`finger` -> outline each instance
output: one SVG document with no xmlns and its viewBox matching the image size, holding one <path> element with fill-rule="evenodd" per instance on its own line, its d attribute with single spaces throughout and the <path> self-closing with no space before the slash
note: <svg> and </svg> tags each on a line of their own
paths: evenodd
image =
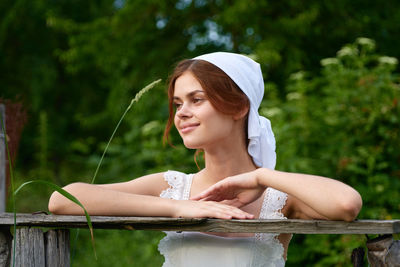
<svg viewBox="0 0 400 267">
<path fill-rule="evenodd" d="M 190 197 L 190 200 L 196 200 L 194 201 L 202 200 L 203 196 L 199 194 L 198 195 Z"/>
<path fill-rule="evenodd" d="M 254 216 L 240 209 L 233 206 L 226 205 L 219 202 L 209 201 L 198 201 L 198 211 L 192 216 L 202 218 L 206 217 L 210 218 L 229 219 L 250 219 L 254 218 Z"/>
<path fill-rule="evenodd" d="M 212 205 L 216 205 L 214 206 L 216 212 L 219 212 L 225 216 L 231 216 L 232 218 L 241 219 L 251 219 L 255 216 L 242 210 L 233 206 L 231 206 L 219 203 L 213 202 L 208 202 Z"/>
<path fill-rule="evenodd" d="M 210 207 L 205 207 L 201 216 L 201 217 L 205 217 L 223 219 L 232 219 L 235 215 L 234 213 L 228 210 L 224 209 L 220 207 L 214 206 L 208 206 Z"/>
<path fill-rule="evenodd" d="M 220 184 L 218 184 L 222 182 L 219 182 L 208 188 L 197 195 L 190 198 L 192 200 L 198 200 L 203 199 L 210 196 L 216 196 L 220 195 L 223 191 L 223 186 Z"/>
<path fill-rule="evenodd" d="M 232 214 L 232 218 L 241 219 L 250 219 L 254 218 L 254 215 L 243 211 L 241 210 L 239 211 L 234 211 Z"/>
<path fill-rule="evenodd" d="M 212 195 L 213 188 L 212 190 L 212 188 L 208 188 L 197 195 L 190 198 L 192 200 L 198 200 L 203 199 L 211 195 Z"/>
<path fill-rule="evenodd" d="M 243 211 L 241 210 L 237 211 L 233 211 L 233 213 L 231 213 L 232 217 L 232 218 L 241 219 L 253 219 L 254 217 L 254 215 Z"/>
<path fill-rule="evenodd" d="M 218 199 L 220 198 L 216 196 L 207 196 L 205 197 L 200 199 L 200 201 L 212 201 L 217 202 L 221 200 L 222 199 Z"/>
<path fill-rule="evenodd" d="M 190 200 L 200 200 L 204 198 L 204 193 L 203 192 L 199 194 L 194 196 L 190 197 Z"/>
<path fill-rule="evenodd" d="M 211 201 L 207 201 L 205 202 L 201 202 L 203 203 L 201 207 L 202 210 L 207 212 L 211 212 L 212 214 L 221 216 L 221 214 L 227 215 L 231 215 L 234 213 L 233 209 L 229 206 L 215 202 Z"/>
</svg>

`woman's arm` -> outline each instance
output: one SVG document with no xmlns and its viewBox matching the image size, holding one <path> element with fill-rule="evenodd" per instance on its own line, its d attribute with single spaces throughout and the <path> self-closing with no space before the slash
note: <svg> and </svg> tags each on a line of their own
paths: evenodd
<svg viewBox="0 0 400 267">
<path fill-rule="evenodd" d="M 73 183 L 68 185 L 63 188 L 77 198 L 83 204 L 90 214 L 95 215 L 128 215 L 133 212 L 131 205 L 137 204 L 136 196 L 130 196 L 133 194 L 142 195 L 159 196 L 162 190 L 168 189 L 168 184 L 163 178 L 164 173 L 157 173 L 138 178 L 127 182 L 97 185 L 82 183 Z M 56 214 L 64 214 L 79 215 L 83 214 L 83 209 L 57 192 L 54 192 L 51 196 L 49 202 L 49 211 Z M 130 205 L 128 208 L 123 205 Z"/>
<path fill-rule="evenodd" d="M 73 183 L 63 188 L 77 198 L 83 205 L 90 215 L 131 216 L 139 215 L 144 216 L 173 216 L 172 211 L 172 202 L 168 200 L 164 201 L 160 198 L 152 196 L 133 194 L 121 191 L 111 190 L 103 186 L 83 183 Z M 82 208 L 66 198 L 57 192 L 54 192 L 51 196 L 49 202 L 49 211 L 55 214 L 82 215 L 84 214 Z"/>
<path fill-rule="evenodd" d="M 266 187 L 268 186 L 287 193 L 292 196 L 294 215 L 295 218 L 324 218 L 332 220 L 340 220 L 351 221 L 356 218 L 362 206 L 362 199 L 359 193 L 351 187 L 337 180 L 319 176 L 284 172 L 276 171 L 262 168 L 257 170 L 256 169 L 258 182 L 262 186 Z"/>
<path fill-rule="evenodd" d="M 82 183 L 73 183 L 63 188 L 76 197 L 83 205 L 90 215 L 129 216 L 154 216 L 177 217 L 212 217 L 224 219 L 229 219 L 234 218 L 243 219 L 252 218 L 252 215 L 230 206 L 214 202 L 181 201 L 161 198 L 155 195 L 161 193 L 163 186 L 163 174 L 157 174 L 136 179 L 130 182 L 105 185 L 97 185 Z M 49 202 L 49 210 L 55 214 L 83 215 L 83 209 L 57 192 L 54 192 L 51 196 Z"/>
<path fill-rule="evenodd" d="M 268 186 L 287 193 L 290 197 L 290 202 L 291 218 L 308 218 L 352 221 L 357 217 L 362 205 L 362 199 L 358 192 L 349 186 L 339 181 L 319 176 L 276 171 L 264 168 L 260 168 L 254 171 L 227 178 L 216 184 L 192 199 L 197 200 L 206 200 L 219 201 L 239 207 L 243 206 L 253 201 L 259 197 Z"/>
</svg>

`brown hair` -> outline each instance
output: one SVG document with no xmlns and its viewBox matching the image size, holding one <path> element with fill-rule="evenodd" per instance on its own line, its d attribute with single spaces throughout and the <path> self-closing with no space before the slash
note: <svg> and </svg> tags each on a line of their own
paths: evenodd
<svg viewBox="0 0 400 267">
<path fill-rule="evenodd" d="M 230 77 L 226 73 L 216 66 L 204 60 L 194 60 L 190 59 L 188 60 L 184 60 L 178 63 L 169 80 L 168 94 L 169 106 L 169 116 L 164 133 L 164 140 L 169 142 L 168 137 L 171 128 L 174 120 L 174 113 L 173 98 L 176 80 L 187 71 L 191 72 L 205 91 L 208 99 L 214 108 L 220 112 L 227 115 L 235 115 L 251 106 L 247 97 Z M 247 128 L 247 122 L 246 124 L 246 130 Z"/>
</svg>

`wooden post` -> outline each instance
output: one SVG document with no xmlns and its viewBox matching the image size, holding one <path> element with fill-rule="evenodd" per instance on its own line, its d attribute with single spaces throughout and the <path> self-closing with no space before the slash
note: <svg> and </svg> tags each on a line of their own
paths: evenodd
<svg viewBox="0 0 400 267">
<path fill-rule="evenodd" d="M 70 241 L 69 237 L 70 231 L 67 229 L 57 229 L 55 230 L 50 230 L 46 232 L 44 236 L 45 238 L 45 249 L 46 267 L 58 266 L 62 267 L 66 267 L 70 266 Z"/>
<path fill-rule="evenodd" d="M 13 242 L 15 246 L 15 267 L 51 267 L 55 266 L 60 267 L 65 267 L 70 266 L 69 237 L 69 230 L 63 229 L 49 230 L 45 233 L 39 228 L 24 227 L 17 229 Z M 13 259 L 11 255 L 11 266 Z M 12 250 L 10 254 L 14 254 Z"/>
<path fill-rule="evenodd" d="M 12 236 L 10 232 L 10 228 L 8 227 L 1 227 L 0 230 L 0 265 L 1 267 L 6 266 L 10 266 L 12 241 Z"/>
<path fill-rule="evenodd" d="M 1 124 L 0 127 L 0 212 L 5 212 L 6 202 L 6 149 L 5 144 L 6 136 L 4 132 L 3 133 L 3 128 Z M 0 123 L 2 123 L 5 127 L 5 106 L 2 104 L 0 104 Z"/>
<path fill-rule="evenodd" d="M 15 267 L 21 267 L 25 266 L 28 267 L 41 266 L 45 266 L 44 261 L 44 240 L 43 233 L 39 228 L 34 228 L 24 227 L 16 230 L 16 236 L 14 236 L 13 244 L 15 247 Z M 13 265 L 13 257 L 12 255 L 11 265 Z"/>
</svg>

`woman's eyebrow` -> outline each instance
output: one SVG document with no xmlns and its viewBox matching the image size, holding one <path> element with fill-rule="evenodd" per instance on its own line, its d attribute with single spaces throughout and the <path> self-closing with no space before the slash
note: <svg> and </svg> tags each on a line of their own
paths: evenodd
<svg viewBox="0 0 400 267">
<path fill-rule="evenodd" d="M 194 97 L 192 96 L 198 93 L 204 93 L 204 91 L 202 90 L 195 90 L 191 92 L 190 92 L 185 96 L 188 97 Z M 181 98 L 177 96 L 173 96 L 174 101 L 175 99 L 178 100 Z"/>
</svg>

